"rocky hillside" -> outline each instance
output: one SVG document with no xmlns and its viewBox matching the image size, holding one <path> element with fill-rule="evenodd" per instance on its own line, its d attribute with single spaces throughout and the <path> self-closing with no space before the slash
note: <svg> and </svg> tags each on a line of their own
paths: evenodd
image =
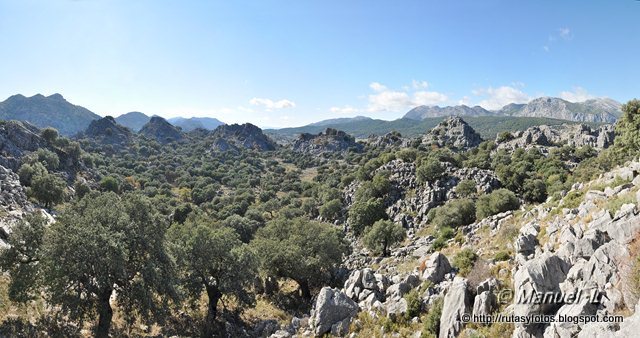
<svg viewBox="0 0 640 338">
<path fill-rule="evenodd" d="M 462 119 L 458 116 L 454 116 L 446 119 L 428 132 L 422 139 L 423 144 L 435 144 L 441 147 L 448 146 L 461 149 L 474 147 L 478 145 L 482 142 L 481 136 Z"/>
<path fill-rule="evenodd" d="M 614 135 L 614 126 L 609 124 L 594 128 L 586 125 L 538 126 L 529 128 L 524 131 L 520 131 L 502 134 L 497 137 L 496 142 L 501 149 L 506 148 L 513 150 L 519 148 L 527 149 L 531 147 L 540 146 L 546 147 L 551 146 L 566 145 L 578 147 L 587 146 L 599 149 L 605 149 L 613 145 Z"/>
<path fill-rule="evenodd" d="M 115 118 L 117 123 L 130 129 L 135 132 L 137 132 L 147 123 L 148 123 L 151 118 L 145 114 L 140 112 L 130 112 L 121 115 Z"/>
<path fill-rule="evenodd" d="M 422 120 L 426 118 L 456 116 L 490 116 L 495 114 L 479 106 L 470 107 L 465 105 L 460 105 L 456 106 L 448 106 L 444 107 L 434 106 L 419 106 L 412 109 L 406 113 L 403 117 L 404 118 L 415 120 Z"/>
<path fill-rule="evenodd" d="M 355 141 L 355 138 L 342 131 L 336 130 L 328 127 L 324 132 L 314 135 L 305 133 L 300 135 L 296 141 L 292 145 L 294 151 L 317 155 L 319 154 L 326 153 L 343 152 L 351 150 L 356 151 L 362 151 L 363 146 Z"/>
<path fill-rule="evenodd" d="M 531 117 L 546 117 L 573 121 L 590 122 L 611 123 L 615 122 L 622 112 L 620 110 L 621 104 L 611 99 L 593 99 L 578 103 L 574 103 L 558 98 L 546 97 L 542 97 L 533 100 L 527 104 L 523 105 L 509 105 L 504 107 L 499 113 L 512 116 Z"/>
<path fill-rule="evenodd" d="M 260 128 L 250 123 L 239 125 L 240 124 L 222 125 L 216 128 L 211 135 L 213 142 L 211 146 L 213 150 L 220 151 L 243 149 L 251 149 L 261 151 L 268 151 L 275 150 L 276 146 L 275 142 L 265 135 Z"/>
<path fill-rule="evenodd" d="M 88 128 L 84 132 L 83 136 L 91 139 L 99 143 L 107 145 L 107 144 L 111 145 L 124 146 L 129 144 L 132 142 L 134 135 L 129 129 L 117 123 L 114 117 L 108 116 L 101 119 L 92 121 Z"/>
<path fill-rule="evenodd" d="M 65 100 L 60 94 L 54 94 L 46 97 L 39 94 L 31 97 L 27 97 L 18 94 L 10 97 L 3 102 L 0 102 L 0 120 L 16 120 L 28 122 L 39 128 L 52 127 L 58 130 L 61 134 L 69 136 L 85 130 L 91 121 L 101 118 L 98 115 L 80 106 L 74 105 Z"/>
<path fill-rule="evenodd" d="M 153 116 L 148 123 L 143 126 L 139 132 L 139 134 L 148 138 L 153 139 L 157 141 L 162 144 L 168 143 L 181 140 L 183 136 L 182 132 L 177 128 L 164 119 L 158 116 Z"/>
<path fill-rule="evenodd" d="M 40 148 L 45 146 L 45 142 L 40 136 L 40 130 L 34 126 L 26 122 L 14 121 L 0 121 L 0 165 L 17 171 L 20 164 L 20 160 L 23 156 Z"/>
</svg>

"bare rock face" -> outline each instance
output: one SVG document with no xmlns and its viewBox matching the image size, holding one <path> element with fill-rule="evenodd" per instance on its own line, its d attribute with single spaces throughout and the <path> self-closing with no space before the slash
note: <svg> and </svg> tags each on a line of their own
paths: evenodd
<svg viewBox="0 0 640 338">
<path fill-rule="evenodd" d="M 457 337 L 462 330 L 464 325 L 462 318 L 463 315 L 471 313 L 473 304 L 470 293 L 468 291 L 468 284 L 467 279 L 456 277 L 445 295 L 440 322 L 440 328 L 439 337 Z"/>
<path fill-rule="evenodd" d="M 346 333 L 351 319 L 358 313 L 359 309 L 358 304 L 349 298 L 346 294 L 339 290 L 328 287 L 323 287 L 319 293 L 310 318 L 310 324 L 316 336 L 321 336 L 330 332 L 335 335 L 342 335 Z"/>
<path fill-rule="evenodd" d="M 345 152 L 351 150 L 360 152 L 363 148 L 363 145 L 356 142 L 354 137 L 342 131 L 331 128 L 327 128 L 324 132 L 314 135 L 307 133 L 301 134 L 297 140 L 293 144 L 293 151 L 317 155 L 325 153 Z"/>
<path fill-rule="evenodd" d="M 371 146 L 384 148 L 396 146 L 401 146 L 405 147 L 409 146 L 409 139 L 403 139 L 401 134 L 394 131 L 381 136 L 372 135 L 367 138 L 366 143 Z"/>
<path fill-rule="evenodd" d="M 11 169 L 17 171 L 19 164 L 19 159 L 27 153 L 34 151 L 45 146 L 45 142 L 40 136 L 40 130 L 34 126 L 26 122 L 14 121 L 0 121 L 0 165 Z"/>
<path fill-rule="evenodd" d="M 429 257 L 424 263 L 424 269 L 422 273 L 422 280 L 428 280 L 435 284 L 439 283 L 444 280 L 446 274 L 451 271 L 451 266 L 446 256 L 440 253 L 441 252 L 436 252 Z"/>
<path fill-rule="evenodd" d="M 614 136 L 614 129 L 613 125 L 603 125 L 597 128 L 593 128 L 583 124 L 565 124 L 560 126 L 551 126 L 543 125 L 531 127 L 523 131 L 514 132 L 506 136 L 499 136 L 496 140 L 499 149 L 504 149 L 529 148 L 537 146 L 542 146 L 547 147 L 565 144 L 577 147 L 590 146 L 596 149 L 603 149 L 607 148 L 613 144 Z"/>
<path fill-rule="evenodd" d="M 463 149 L 475 147 L 479 145 L 482 141 L 482 137 L 461 118 L 457 116 L 453 116 L 446 119 L 431 130 L 422 140 L 423 144 L 436 144 L 441 147 L 448 146 Z"/>
<path fill-rule="evenodd" d="M 271 151 L 276 149 L 276 143 L 273 141 L 263 133 L 262 129 L 250 123 L 239 125 L 240 124 L 222 125 L 216 128 L 212 134 L 213 141 L 212 145 L 212 149 L 216 151 L 232 151 L 242 149 L 250 149 L 260 151 Z"/>
<path fill-rule="evenodd" d="M 27 198 L 25 188 L 20 183 L 18 175 L 11 170 L 0 165 L 0 211 L 3 215 L 0 219 L 0 247 L 7 238 L 16 222 L 23 218 L 25 213 L 33 211 L 33 208 Z"/>
</svg>

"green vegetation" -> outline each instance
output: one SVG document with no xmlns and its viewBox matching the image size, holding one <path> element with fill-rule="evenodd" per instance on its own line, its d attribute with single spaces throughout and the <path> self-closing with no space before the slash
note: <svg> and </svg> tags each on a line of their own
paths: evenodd
<svg viewBox="0 0 640 338">
<path fill-rule="evenodd" d="M 475 263 L 478 257 L 474 250 L 466 248 L 458 252 L 454 257 L 452 261 L 453 266 L 458 269 L 458 273 L 462 276 L 468 275 Z"/>
<path fill-rule="evenodd" d="M 424 323 L 421 338 L 433 338 L 438 337 L 440 329 L 440 320 L 442 313 L 443 301 L 442 297 L 435 300 L 424 319 L 423 322 Z"/>
<path fill-rule="evenodd" d="M 520 202 L 514 193 L 506 189 L 498 189 L 487 195 L 480 196 L 476 203 L 476 215 L 477 219 L 481 219 L 503 212 L 516 209 L 520 206 Z"/>
<path fill-rule="evenodd" d="M 379 220 L 366 230 L 363 237 L 363 242 L 367 248 L 377 254 L 381 254 L 383 256 L 389 256 L 389 248 L 393 245 L 401 241 L 406 237 L 406 233 L 403 227 L 400 225 L 387 220 Z"/>
</svg>

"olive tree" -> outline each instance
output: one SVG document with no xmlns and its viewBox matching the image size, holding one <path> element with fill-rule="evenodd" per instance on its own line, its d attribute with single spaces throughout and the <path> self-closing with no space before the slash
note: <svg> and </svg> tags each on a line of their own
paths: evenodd
<svg viewBox="0 0 640 338">
<path fill-rule="evenodd" d="M 223 295 L 235 296 L 239 304 L 251 304 L 255 301 L 247 290 L 256 276 L 254 255 L 233 228 L 213 223 L 201 216 L 192 216 L 183 224 L 174 224 L 170 229 L 169 234 L 171 251 L 176 259 L 178 269 L 179 283 L 183 288 L 190 299 L 198 300 L 204 291 L 208 298 L 208 308 L 202 335 L 208 337 L 213 336 L 217 314 L 217 305 Z"/>
<path fill-rule="evenodd" d="M 174 265 L 165 249 L 166 223 L 147 198 L 136 194 L 128 194 L 120 198 L 114 192 L 102 193 L 92 193 L 64 210 L 45 233 L 39 260 L 43 283 L 50 303 L 59 306 L 62 312 L 71 318 L 82 321 L 97 315 L 98 321 L 95 330 L 96 337 L 107 337 L 111 326 L 113 311 L 109 300 L 113 295 L 130 322 L 136 313 L 149 322 L 165 313 L 170 299 L 175 298 L 174 285 Z"/>
<path fill-rule="evenodd" d="M 349 249 L 348 243 L 344 240 L 343 235 L 339 230 L 328 224 L 311 221 L 301 218 L 290 219 L 278 218 L 268 223 L 264 228 L 259 229 L 253 242 L 261 262 L 262 269 L 269 275 L 282 278 L 289 278 L 297 282 L 303 297 L 307 299 L 311 298 L 310 287 L 319 285 L 328 280 L 332 273 L 338 266 L 342 260 L 343 255 L 347 254 Z"/>
<path fill-rule="evenodd" d="M 406 237 L 406 233 L 404 229 L 400 224 L 396 224 L 387 220 L 379 220 L 366 230 L 363 239 L 365 246 L 372 251 L 383 256 L 389 256 L 389 247 L 401 241 Z"/>
</svg>

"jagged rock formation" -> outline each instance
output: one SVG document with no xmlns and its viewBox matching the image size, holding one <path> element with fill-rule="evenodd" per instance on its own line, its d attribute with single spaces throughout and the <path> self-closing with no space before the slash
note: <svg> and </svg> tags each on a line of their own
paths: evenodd
<svg viewBox="0 0 640 338">
<path fill-rule="evenodd" d="M 118 124 L 114 118 L 110 116 L 108 116 L 101 119 L 92 121 L 88 128 L 84 133 L 84 136 L 102 144 L 124 146 L 132 142 L 134 135 L 128 128 Z"/>
<path fill-rule="evenodd" d="M 577 147 L 590 146 L 596 149 L 605 149 L 612 145 L 615 135 L 613 125 L 603 125 L 597 128 L 593 128 L 589 126 L 581 124 L 573 125 L 565 124 L 561 126 L 550 126 L 544 125 L 527 128 L 525 131 L 518 131 L 505 135 L 499 135 L 496 140 L 499 149 L 504 149 L 529 148 L 538 146 L 547 147 L 551 146 L 568 145 Z"/>
<path fill-rule="evenodd" d="M 225 151 L 241 149 L 241 148 L 262 151 L 271 151 L 276 149 L 276 143 L 266 136 L 260 128 L 250 123 L 240 125 L 236 124 L 228 125 L 222 125 L 216 128 L 212 134 L 213 141 L 212 145 L 212 149 L 218 151 Z"/>
<path fill-rule="evenodd" d="M 0 165 L 11 169 L 17 171 L 20 164 L 20 160 L 26 153 L 34 151 L 41 147 L 45 147 L 45 142 L 40 136 L 40 130 L 27 122 L 13 121 L 0 121 Z"/>
<path fill-rule="evenodd" d="M 402 117 L 405 118 L 415 120 L 422 120 L 426 118 L 453 116 L 490 116 L 495 114 L 479 106 L 470 107 L 465 105 L 441 107 L 435 106 L 426 106 L 419 106 L 412 109 Z"/>
<path fill-rule="evenodd" d="M 573 103 L 559 98 L 547 97 L 541 97 L 523 105 L 507 105 L 499 113 L 512 116 L 533 117 L 544 117 L 574 121 L 589 122 L 614 123 L 621 114 L 621 104 L 611 99 L 593 99 L 577 103 Z"/>
<path fill-rule="evenodd" d="M 158 116 L 153 116 L 148 123 L 144 125 L 141 129 L 139 133 L 147 138 L 155 140 L 162 144 L 166 144 L 172 142 L 181 140 L 183 138 L 183 134 L 179 129 L 172 125 L 164 119 Z"/>
<path fill-rule="evenodd" d="M 3 102 L 0 102 L 0 119 L 5 120 L 16 120 L 28 122 L 39 128 L 52 127 L 58 130 L 61 134 L 69 136 L 85 130 L 92 120 L 101 118 L 96 114 L 83 107 L 74 105 L 65 100 L 60 94 L 54 94 L 47 97 L 40 94 L 31 97 L 27 97 L 18 94 L 10 97 Z"/>
<path fill-rule="evenodd" d="M 441 147 L 448 146 L 459 148 L 468 148 L 478 146 L 482 141 L 482 137 L 461 118 L 457 116 L 453 116 L 446 119 L 431 130 L 423 137 L 422 144 L 435 144 Z"/>
<path fill-rule="evenodd" d="M 403 138 L 399 132 L 391 132 L 381 136 L 371 135 L 367 138 L 366 143 L 370 146 L 383 148 L 392 147 L 409 147 L 410 140 Z"/>
<path fill-rule="evenodd" d="M 326 128 L 325 132 L 314 135 L 306 133 L 301 134 L 293 144 L 293 150 L 299 152 L 317 155 L 324 153 L 344 152 L 350 150 L 359 151 L 363 150 L 363 146 L 355 141 L 355 138 L 345 133 L 345 132 L 330 128 Z"/>
<path fill-rule="evenodd" d="M 130 112 L 121 115 L 115 118 L 117 123 L 130 129 L 135 132 L 137 132 L 147 123 L 148 123 L 151 118 L 145 114 L 140 112 Z"/>
</svg>

